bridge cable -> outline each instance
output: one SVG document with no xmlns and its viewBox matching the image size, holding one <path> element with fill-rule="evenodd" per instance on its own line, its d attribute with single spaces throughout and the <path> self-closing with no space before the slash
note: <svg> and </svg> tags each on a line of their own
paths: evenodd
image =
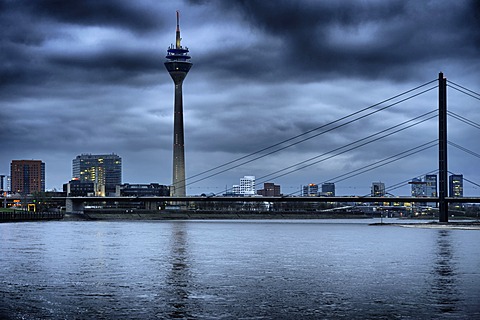
<svg viewBox="0 0 480 320">
<path fill-rule="evenodd" d="M 331 179 L 326 180 L 323 182 L 333 181 L 336 183 L 346 180 L 364 173 L 378 168 L 397 161 L 407 157 L 431 148 L 436 146 L 437 139 L 431 141 L 418 146 L 399 153 L 359 168 L 338 176 Z M 293 195 L 299 191 L 295 191 L 287 195 Z M 299 190 L 300 192 L 303 190 Z"/>
<path fill-rule="evenodd" d="M 389 191 L 394 190 L 406 185 L 409 182 L 411 182 L 411 179 L 408 179 L 403 181 L 387 187 L 384 189 Z M 433 170 L 424 174 L 423 175 L 423 176 L 433 174 L 438 173 L 439 170 L 437 169 L 435 170 Z"/>
<path fill-rule="evenodd" d="M 478 93 L 465 87 L 448 80 L 447 80 L 450 85 L 451 88 L 470 96 L 476 99 L 479 99 L 480 101 L 480 93 Z M 464 90 L 461 90 L 455 87 L 458 87 Z M 465 92 L 466 91 L 468 92 Z"/>
<path fill-rule="evenodd" d="M 449 115 L 456 119 L 477 129 L 480 129 L 480 124 L 477 123 L 473 121 L 459 115 L 453 112 L 449 111 L 447 111 L 448 115 Z"/>
<path fill-rule="evenodd" d="M 450 141 L 449 140 L 448 144 L 474 156 L 478 158 L 480 158 L 480 154 L 474 152 L 457 144 Z M 406 180 L 391 186 L 385 188 L 385 190 L 394 190 L 404 185 L 405 185 L 405 183 L 410 181 L 411 180 Z M 465 178 L 463 179 L 465 180 L 476 186 L 480 187 L 480 184 L 478 184 L 472 181 Z M 440 170 L 436 169 L 425 174 L 426 175 L 435 173 L 439 171 Z M 447 171 L 451 174 L 455 174 L 449 171 Z"/>
<path fill-rule="evenodd" d="M 381 139 L 389 136 L 417 125 L 436 117 L 436 115 L 434 115 L 410 125 L 396 130 L 373 140 L 368 141 L 371 138 L 377 135 L 406 124 L 413 121 L 429 115 L 437 111 L 433 110 L 409 120 L 383 130 L 374 134 L 358 140 L 351 143 L 335 149 L 331 150 L 330 151 L 295 164 L 277 171 L 263 176 L 258 178 L 258 180 L 264 179 L 266 180 L 258 182 L 254 185 L 258 185 L 267 181 L 268 180 L 272 180 L 292 173 L 298 171 L 327 160 L 342 154 L 359 148 L 370 143 L 375 142 Z M 366 140 L 368 142 L 364 142 L 361 144 L 356 146 L 329 156 L 325 158 L 303 166 L 279 175 L 271 177 L 273 175 L 292 168 L 323 156 L 325 156 L 331 153 L 359 143 Z M 227 192 L 233 188 L 230 188 L 226 190 Z M 269 179 L 265 179 L 265 178 L 269 177 Z"/>
<path fill-rule="evenodd" d="M 451 145 L 456 148 L 465 152 L 478 158 L 480 158 L 480 154 L 477 153 L 459 145 L 450 141 L 448 141 L 448 144 Z"/>
<path fill-rule="evenodd" d="M 429 115 L 437 111 L 436 109 L 411 119 L 368 136 L 345 145 L 316 156 L 297 163 L 274 172 L 263 176 L 258 178 L 258 180 L 264 179 L 271 176 L 276 174 L 293 168 L 319 158 L 340 150 L 354 145 L 363 142 L 359 145 L 329 156 L 325 158 L 288 172 L 288 173 L 273 177 L 274 178 L 269 178 L 269 180 L 283 176 L 303 169 L 327 160 L 342 154 L 356 149 L 363 146 L 379 140 L 389 136 L 417 125 L 431 119 L 437 117 L 434 115 L 410 125 L 403 128 L 401 128 L 372 140 L 368 141 L 370 139 L 381 134 L 404 125 L 408 123 Z M 256 184 L 260 184 L 263 182 L 259 182 Z"/>
<path fill-rule="evenodd" d="M 305 132 L 292 137 L 269 146 L 256 151 L 212 168 L 196 174 L 187 178 L 190 179 L 200 176 L 218 169 L 234 163 L 278 146 L 291 141 L 308 134 L 349 118 L 365 111 L 395 99 L 411 92 L 415 91 L 432 83 L 438 81 L 435 79 L 401 93 L 389 98 L 369 106 L 348 115 L 328 123 L 315 128 L 309 130 Z"/>
<path fill-rule="evenodd" d="M 431 141 L 416 147 L 407 150 L 394 156 L 389 157 L 375 163 L 369 165 L 363 168 L 366 168 L 375 164 L 379 164 L 367 170 L 363 170 L 360 172 L 343 178 L 339 180 L 334 181 L 334 183 L 337 183 L 359 175 L 372 170 L 399 160 L 403 159 L 412 155 L 426 150 L 432 148 L 436 146 L 437 140 L 433 140 Z M 381 164 L 381 162 L 386 162 Z"/>
<path fill-rule="evenodd" d="M 448 143 L 454 147 L 465 152 L 478 158 L 480 158 L 480 154 L 479 154 L 461 146 L 455 143 L 449 141 Z M 480 188 L 480 185 L 470 180 L 467 180 L 465 177 L 464 180 L 465 180 L 476 186 L 479 186 Z M 450 173 L 454 174 L 451 172 L 450 172 Z"/>
<path fill-rule="evenodd" d="M 332 131 L 369 116 L 411 99 L 432 90 L 436 88 L 436 85 L 423 91 L 386 106 L 354 119 L 338 125 L 332 128 L 331 128 L 288 145 L 261 155 L 252 159 L 248 160 L 214 173 L 202 178 L 200 178 L 186 184 L 189 185 L 202 181 L 217 175 L 255 161 L 278 152 L 301 143 L 305 141 L 309 140 L 326 133 Z M 232 161 L 212 169 L 206 171 L 210 172 L 238 161 L 259 153 L 268 149 L 270 149 L 283 143 L 286 141 L 290 141 L 298 137 L 306 134 L 299 135 L 293 138 L 288 139 L 282 142 L 248 155 Z M 356 112 L 348 116 L 339 119 L 317 128 L 316 130 L 338 122 L 342 120 L 350 117 L 373 107 L 372 106 Z M 192 176 L 197 177 L 205 173 L 205 172 Z M 314 130 L 310 130 L 308 133 L 312 132 Z M 385 100 L 385 101 L 393 99 L 392 98 Z M 381 103 L 374 105 L 375 107 Z M 191 179 L 192 177 L 187 178 Z"/>
</svg>

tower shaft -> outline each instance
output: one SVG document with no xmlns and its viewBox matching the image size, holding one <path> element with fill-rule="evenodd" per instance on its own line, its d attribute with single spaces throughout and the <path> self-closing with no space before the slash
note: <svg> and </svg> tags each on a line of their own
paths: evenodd
<svg viewBox="0 0 480 320">
<path fill-rule="evenodd" d="M 170 73 L 175 84 L 174 105 L 174 126 L 173 149 L 173 162 L 172 185 L 173 189 L 172 192 L 172 196 L 186 196 L 185 166 L 184 139 L 183 103 L 183 94 L 182 89 L 183 83 L 186 73 L 173 72 L 175 73 Z"/>
</svg>

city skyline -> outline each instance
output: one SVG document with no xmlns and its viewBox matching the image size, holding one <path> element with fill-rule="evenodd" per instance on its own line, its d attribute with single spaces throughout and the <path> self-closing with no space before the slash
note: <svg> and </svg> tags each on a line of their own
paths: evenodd
<svg viewBox="0 0 480 320">
<path fill-rule="evenodd" d="M 171 78 L 164 70 L 166 47 L 171 44 L 176 9 L 182 13 L 182 34 L 191 51 L 195 68 L 184 90 L 186 172 L 188 177 L 327 123 L 436 78 L 441 70 L 449 80 L 478 92 L 479 73 L 480 5 L 473 1 L 418 3 L 414 1 L 393 1 L 386 4 L 377 1 L 273 2 L 233 2 L 229 5 L 213 0 L 157 3 L 146 1 L 135 2 L 111 1 L 58 4 L 52 0 L 40 3 L 3 2 L 0 17 L 3 66 L 0 87 L 0 124 L 3 146 L 0 155 L 0 174 L 8 175 L 11 159 L 40 159 L 46 163 L 46 189 L 60 188 L 71 179 L 71 159 L 80 153 L 119 154 L 123 160 L 125 182 L 170 184 L 172 163 L 173 103 Z M 401 106 L 263 159 L 187 187 L 187 194 L 219 193 L 245 175 L 261 176 L 332 149 L 437 108 L 437 91 L 433 90 Z M 436 138 L 438 122 L 434 119 L 374 144 L 272 181 L 282 186 L 282 192 L 288 194 L 309 183 L 321 183 L 341 174 Z M 336 184 L 337 195 L 370 194 L 371 181 L 382 181 L 386 186 L 424 175 L 438 167 L 438 151 L 432 148 L 409 158 Z M 449 171 L 480 183 L 477 158 L 449 146 Z M 448 88 L 448 109 L 475 122 L 480 123 L 479 102 Z M 449 117 L 449 140 L 479 153 L 475 145 L 467 144 L 480 136 L 478 130 Z M 464 182 L 464 196 L 480 194 L 479 189 Z M 411 186 L 406 185 L 393 194 L 409 195 Z"/>
</svg>

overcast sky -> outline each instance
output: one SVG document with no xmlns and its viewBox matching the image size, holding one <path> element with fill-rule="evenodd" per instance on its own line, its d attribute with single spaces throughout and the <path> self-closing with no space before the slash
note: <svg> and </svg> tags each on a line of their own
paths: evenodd
<svg viewBox="0 0 480 320">
<path fill-rule="evenodd" d="M 173 131 L 173 83 L 164 66 L 167 47 L 175 41 L 175 11 L 180 10 L 182 44 L 190 49 L 193 66 L 184 83 L 184 101 L 186 172 L 189 177 L 351 114 L 371 105 L 438 78 L 438 73 L 443 72 L 448 80 L 480 93 L 480 0 L 435 1 L 376 0 L 312 1 L 195 0 L 189 1 L 126 0 L 42 1 L 0 0 L 0 174 L 9 175 L 11 160 L 38 159 L 46 163 L 46 187 L 59 189 L 72 178 L 72 160 L 81 153 L 101 154 L 116 153 L 123 159 L 123 182 L 171 184 Z M 282 177 L 269 176 L 266 180 L 281 185 L 283 193 L 290 194 L 306 183 L 336 182 L 337 195 L 368 194 L 373 181 L 382 181 L 388 187 L 438 169 L 438 150 L 436 146 L 390 164 L 343 181 L 336 177 L 437 139 L 437 118 Z M 187 194 L 220 192 L 246 175 L 264 176 L 306 160 L 326 153 L 436 109 L 438 92 L 434 89 L 427 93 L 243 166 L 187 186 Z M 480 184 L 480 158 L 449 145 L 449 170 Z M 480 131 L 450 116 L 448 133 L 450 141 L 480 154 Z M 449 88 L 448 110 L 480 124 L 480 101 Z M 465 182 L 465 195 L 480 195 L 480 188 Z M 409 195 L 409 186 L 390 191 L 397 195 Z M 434 82 L 422 89 L 434 88 Z"/>
</svg>

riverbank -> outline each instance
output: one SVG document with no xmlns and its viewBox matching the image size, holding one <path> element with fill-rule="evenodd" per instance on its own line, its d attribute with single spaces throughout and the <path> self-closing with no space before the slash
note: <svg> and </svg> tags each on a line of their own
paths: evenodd
<svg viewBox="0 0 480 320">
<path fill-rule="evenodd" d="M 64 214 L 60 212 L 42 212 L 20 211 L 0 211 L 0 223 L 11 222 L 37 221 L 61 220 L 64 218 Z"/>
<path fill-rule="evenodd" d="M 477 220 L 470 221 L 451 221 L 447 223 L 442 223 L 434 221 L 421 223 L 374 223 L 369 225 L 376 226 L 396 226 L 408 228 L 412 228 L 435 229 L 446 229 L 455 230 L 453 229 L 462 230 L 480 230 L 480 222 Z"/>
</svg>

